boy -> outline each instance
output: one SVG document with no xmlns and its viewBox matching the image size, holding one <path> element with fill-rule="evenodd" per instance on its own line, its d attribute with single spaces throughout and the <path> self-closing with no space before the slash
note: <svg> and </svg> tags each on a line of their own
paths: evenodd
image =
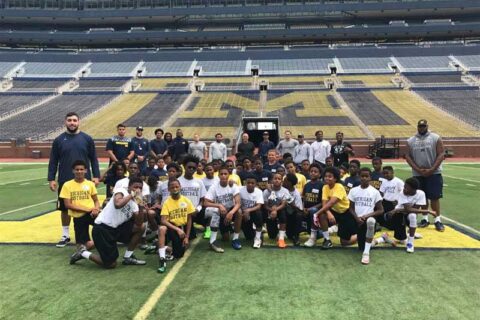
<svg viewBox="0 0 480 320">
<path fill-rule="evenodd" d="M 203 179 L 206 175 L 204 171 L 204 167 L 205 165 L 202 161 L 198 164 L 196 172 L 194 173 L 193 177 L 197 179 Z"/>
<path fill-rule="evenodd" d="M 151 173 L 155 168 L 156 162 L 156 158 L 152 157 L 149 157 L 147 161 L 147 167 L 142 170 L 141 175 L 144 180 L 145 180 L 149 177 Z"/>
<path fill-rule="evenodd" d="M 168 181 L 168 187 L 170 195 L 162 206 L 161 215 L 161 223 L 162 225 L 159 230 L 158 247 L 159 245 L 159 267 L 157 271 L 163 274 L 166 270 L 166 247 L 167 239 L 172 242 L 172 254 L 177 259 L 183 257 L 185 251 L 188 247 L 190 234 L 192 227 L 192 215 L 196 210 L 190 200 L 184 196 L 181 195 L 181 186 L 178 180 L 174 179 Z"/>
<path fill-rule="evenodd" d="M 165 164 L 163 156 L 159 156 L 156 160 L 156 168 L 155 168 L 151 171 L 149 176 L 155 176 L 159 179 L 158 180 L 163 182 L 164 181 L 168 180 L 167 173 L 167 172 L 165 169 Z"/>
<path fill-rule="evenodd" d="M 277 151 L 276 149 L 272 149 L 268 151 L 267 156 L 267 163 L 265 163 L 264 168 L 266 170 L 270 171 L 272 174 L 277 172 L 277 169 L 282 166 L 281 165 L 277 160 Z"/>
<path fill-rule="evenodd" d="M 380 189 L 380 186 L 384 177 L 382 170 L 382 167 L 383 163 L 381 158 L 379 157 L 374 157 L 372 160 L 372 166 L 374 170 L 373 171 L 371 175 L 371 180 L 370 184 L 378 190 Z"/>
<path fill-rule="evenodd" d="M 349 177 L 348 177 L 344 180 L 344 184 L 347 195 L 351 189 L 360 185 L 360 179 L 358 175 L 359 173 L 360 165 L 360 161 L 359 161 L 355 159 L 350 161 L 349 166 Z"/>
<path fill-rule="evenodd" d="M 233 173 L 233 171 L 235 167 L 233 160 L 229 159 L 225 161 L 225 166 L 228 170 L 229 174 L 229 176 L 228 180 L 233 182 L 234 183 L 239 187 L 242 185 L 240 177 L 237 174 Z"/>
<path fill-rule="evenodd" d="M 307 181 L 310 180 L 310 161 L 306 159 L 301 162 L 301 164 L 300 173 L 304 175 Z"/>
<path fill-rule="evenodd" d="M 242 171 L 239 173 L 236 174 L 240 177 L 241 183 L 241 185 L 245 185 L 245 182 L 246 176 L 250 175 L 250 174 L 253 170 L 252 165 L 252 161 L 249 157 L 245 157 L 241 162 L 242 162 Z"/>
<path fill-rule="evenodd" d="M 231 244 L 234 250 L 240 250 L 242 247 L 239 239 L 239 235 L 242 225 L 242 216 L 240 211 L 241 203 L 239 191 L 239 187 L 235 184 L 231 185 L 229 183 L 229 171 L 226 167 L 222 167 L 219 171 L 219 183 L 215 184 L 211 186 L 205 197 L 205 214 L 207 217 L 211 217 L 210 227 L 211 231 L 210 242 L 210 247 L 214 252 L 223 253 L 224 249 L 217 246 L 215 242 L 219 228 L 223 236 L 228 235 L 230 223 L 234 221 L 234 232 Z"/>
<path fill-rule="evenodd" d="M 304 212 L 306 216 L 307 222 L 307 230 L 310 230 L 310 238 L 303 244 L 307 247 L 311 247 L 315 246 L 317 238 L 318 228 L 314 222 L 314 214 L 321 208 L 322 204 L 322 195 L 323 183 L 320 179 L 321 173 L 321 167 L 318 163 L 314 163 L 310 165 L 310 181 L 305 185 L 303 194 L 304 204 Z"/>
<path fill-rule="evenodd" d="M 301 195 L 303 192 L 304 187 L 306 183 L 306 177 L 301 174 L 296 172 L 296 166 L 294 162 L 292 161 L 286 161 L 284 165 L 287 172 L 287 173 L 292 174 L 296 176 L 298 182 L 295 187 Z"/>
<path fill-rule="evenodd" d="M 92 231 L 92 237 L 99 255 L 94 254 L 82 247 L 75 253 L 74 262 L 84 258 L 90 260 L 95 263 L 108 269 L 117 267 L 116 260 L 119 255 L 117 242 L 121 242 L 128 245 L 122 264 L 127 265 L 146 265 L 145 261 L 137 259 L 133 253 L 140 240 L 144 230 L 142 210 L 139 209 L 143 205 L 142 196 L 142 190 L 143 180 L 138 177 L 132 177 L 129 181 L 127 189 L 121 188 L 114 190 L 114 194 L 104 209 L 100 212 L 95 221 Z"/>
<path fill-rule="evenodd" d="M 357 223 L 358 229 L 357 236 L 358 248 L 363 251 L 361 263 L 365 265 L 369 264 L 370 260 L 370 251 L 375 231 L 376 217 L 381 216 L 384 212 L 382 204 L 382 198 L 379 191 L 370 185 L 371 177 L 371 170 L 368 168 L 361 168 L 360 173 L 360 178 L 361 182 L 360 186 L 355 187 L 351 189 L 348 195 L 350 202 L 350 206 L 349 211 Z"/>
<path fill-rule="evenodd" d="M 268 184 L 272 177 L 272 173 L 269 171 L 264 169 L 262 161 L 260 158 L 256 158 L 254 162 L 254 170 L 252 173 L 255 178 L 256 178 L 257 186 L 262 192 L 266 189 L 268 188 Z"/>
<path fill-rule="evenodd" d="M 95 219 L 100 211 L 100 204 L 98 200 L 96 187 L 94 183 L 85 179 L 87 168 L 87 164 L 82 160 L 75 160 L 72 165 L 74 179 L 67 181 L 63 186 L 60 193 L 60 198 L 62 198 L 65 206 L 68 210 L 68 215 L 73 217 L 75 236 L 78 251 L 82 248 L 91 249 L 94 245 L 89 236 L 89 226 L 93 224 Z M 71 265 L 83 257 L 73 254 L 70 260 Z"/>
<path fill-rule="evenodd" d="M 262 242 L 262 234 L 263 218 L 261 208 L 264 203 L 263 194 L 261 190 L 256 187 L 257 183 L 257 178 L 252 174 L 245 177 L 245 185 L 240 188 L 241 211 L 242 219 L 242 229 L 247 240 L 254 240 L 253 247 L 255 249 L 260 249 Z M 255 228 L 255 233 L 253 233 L 253 228 Z M 261 162 L 261 158 L 257 160 Z"/>
<path fill-rule="evenodd" d="M 290 201 L 287 202 L 286 210 L 287 218 L 286 235 L 293 243 L 295 247 L 300 245 L 299 239 L 299 235 L 303 213 L 303 209 L 304 209 L 302 200 L 301 195 L 295 186 L 299 183 L 296 174 L 288 173 L 283 181 L 283 187 L 287 189 L 290 194 Z"/>
<path fill-rule="evenodd" d="M 207 163 L 205 166 L 205 176 L 202 180 L 202 183 L 203 182 L 207 192 L 212 185 L 219 182 L 219 180 L 218 176 L 214 176 L 214 169 L 212 163 Z M 205 231 L 203 237 L 205 239 L 210 239 L 211 234 L 211 230 L 209 225 L 208 218 L 205 218 L 205 225 L 206 223 Z M 202 208 L 203 212 L 206 208 Z"/>
</svg>

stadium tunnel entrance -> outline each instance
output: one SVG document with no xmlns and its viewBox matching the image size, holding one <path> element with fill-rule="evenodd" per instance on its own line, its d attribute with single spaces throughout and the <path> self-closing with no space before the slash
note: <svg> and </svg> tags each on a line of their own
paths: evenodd
<svg viewBox="0 0 480 320">
<path fill-rule="evenodd" d="M 252 141 L 257 148 L 263 139 L 263 132 L 269 132 L 269 140 L 273 142 L 276 146 L 279 141 L 279 117 L 242 117 L 242 133 L 248 133 L 251 143 Z"/>
</svg>

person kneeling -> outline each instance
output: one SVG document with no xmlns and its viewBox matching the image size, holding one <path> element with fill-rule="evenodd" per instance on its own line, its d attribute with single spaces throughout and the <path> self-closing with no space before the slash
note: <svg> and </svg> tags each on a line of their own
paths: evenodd
<svg viewBox="0 0 480 320">
<path fill-rule="evenodd" d="M 138 177 L 131 177 L 128 184 L 128 189 L 121 188 L 114 190 L 113 196 L 95 220 L 92 232 L 92 237 L 99 255 L 94 254 L 83 247 L 78 250 L 76 254 L 97 264 L 106 268 L 115 268 L 117 259 L 119 255 L 117 244 L 118 241 L 129 245 L 125 253 L 122 264 L 127 265 L 146 265 L 145 261 L 137 259 L 133 253 L 140 240 L 144 230 L 143 219 L 140 208 L 143 207 L 142 193 L 143 181 Z"/>
</svg>

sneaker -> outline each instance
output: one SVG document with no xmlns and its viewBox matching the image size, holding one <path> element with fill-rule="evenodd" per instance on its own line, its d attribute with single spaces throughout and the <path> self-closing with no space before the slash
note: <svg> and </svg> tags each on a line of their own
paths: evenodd
<svg viewBox="0 0 480 320">
<path fill-rule="evenodd" d="M 158 273 L 164 273 L 166 270 L 166 259 L 160 258 L 159 261 L 159 266 L 157 270 Z"/>
<path fill-rule="evenodd" d="M 415 233 L 414 235 L 414 239 L 422 239 L 423 237 L 423 235 L 419 233 Z"/>
<path fill-rule="evenodd" d="M 146 263 L 146 261 L 137 259 L 135 256 L 135 255 L 132 254 L 129 258 L 125 257 L 123 259 L 122 264 L 125 265 L 145 265 Z"/>
<path fill-rule="evenodd" d="M 140 245 L 139 248 L 141 250 L 145 250 L 150 247 L 147 243 L 144 243 Z"/>
<path fill-rule="evenodd" d="M 363 253 L 361 261 L 362 264 L 367 265 L 368 265 L 370 261 L 369 256 L 369 254 Z"/>
<path fill-rule="evenodd" d="M 253 248 L 258 249 L 260 248 L 262 243 L 261 239 L 256 238 L 254 239 Z"/>
<path fill-rule="evenodd" d="M 331 248 L 333 245 L 331 241 L 332 240 L 329 240 L 325 239 L 322 245 L 322 249 L 326 250 L 327 249 Z"/>
<path fill-rule="evenodd" d="M 165 260 L 168 261 L 173 261 L 175 259 L 174 256 L 168 253 L 166 253 Z"/>
<path fill-rule="evenodd" d="M 61 248 L 65 247 L 70 241 L 70 238 L 68 237 L 62 236 L 62 237 L 58 243 L 57 242 L 56 247 Z"/>
<path fill-rule="evenodd" d="M 391 240 L 389 236 L 386 232 L 382 234 L 382 237 L 385 243 L 390 245 L 394 247 L 396 247 L 396 243 L 392 239 Z"/>
<path fill-rule="evenodd" d="M 444 232 L 445 230 L 445 228 L 442 222 L 438 221 L 434 223 L 435 227 L 436 230 L 440 232 Z"/>
<path fill-rule="evenodd" d="M 428 227 L 430 223 L 429 222 L 428 220 L 422 219 L 418 226 L 420 228 L 424 228 Z"/>
<path fill-rule="evenodd" d="M 210 227 L 206 227 L 203 237 L 205 239 L 209 239 L 211 235 L 211 231 Z"/>
<path fill-rule="evenodd" d="M 210 247 L 211 250 L 217 253 L 224 253 L 224 249 L 220 247 L 219 247 L 214 243 L 210 243 L 209 247 Z"/>
<path fill-rule="evenodd" d="M 155 254 L 158 250 L 156 245 L 149 245 L 143 250 L 145 250 L 144 253 L 146 255 L 151 254 Z"/>
<path fill-rule="evenodd" d="M 338 225 L 334 225 L 330 227 L 329 226 L 328 230 L 330 234 L 337 233 L 338 231 Z"/>
<path fill-rule="evenodd" d="M 316 244 L 316 240 L 312 238 L 309 238 L 304 244 L 305 247 L 309 247 L 310 248 L 315 246 Z"/>
<path fill-rule="evenodd" d="M 407 243 L 406 248 L 406 252 L 409 253 L 413 253 L 414 251 L 414 247 L 413 243 Z"/>
<path fill-rule="evenodd" d="M 286 244 L 284 239 L 279 239 L 277 243 L 278 247 L 281 248 L 282 248 L 282 249 L 287 247 L 287 244 Z"/>
<path fill-rule="evenodd" d="M 87 250 L 85 246 L 80 246 L 78 250 L 73 254 L 71 255 L 70 260 L 70 265 L 72 265 L 76 263 L 78 261 L 82 259 L 83 259 L 82 253 Z"/>
<path fill-rule="evenodd" d="M 232 248 L 236 250 L 240 250 L 242 247 L 239 239 L 236 239 L 231 241 Z"/>
</svg>

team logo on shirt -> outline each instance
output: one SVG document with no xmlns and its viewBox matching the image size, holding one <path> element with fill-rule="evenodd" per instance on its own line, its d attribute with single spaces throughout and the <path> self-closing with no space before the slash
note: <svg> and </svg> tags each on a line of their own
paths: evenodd
<svg viewBox="0 0 480 320">
<path fill-rule="evenodd" d="M 186 208 L 187 207 L 187 203 L 183 202 L 182 202 L 179 204 L 180 208 Z"/>
<path fill-rule="evenodd" d="M 83 191 L 88 191 L 89 189 L 88 185 L 83 185 L 82 187 Z"/>
</svg>

